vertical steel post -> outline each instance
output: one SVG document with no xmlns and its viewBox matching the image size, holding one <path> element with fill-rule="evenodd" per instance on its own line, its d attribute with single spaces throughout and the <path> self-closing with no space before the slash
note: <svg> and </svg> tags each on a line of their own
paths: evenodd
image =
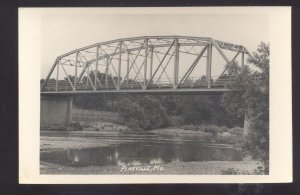
<svg viewBox="0 0 300 195">
<path fill-rule="evenodd" d="M 98 70 L 98 65 L 99 51 L 99 44 L 96 48 L 96 61 L 95 76 L 95 89 L 97 89 L 97 84 Z"/>
<path fill-rule="evenodd" d="M 121 56 L 122 52 L 121 54 L 122 46 L 122 40 L 119 44 L 119 59 L 118 74 L 118 78 L 117 89 L 120 90 L 120 84 L 121 70 Z"/>
<path fill-rule="evenodd" d="M 108 74 L 109 60 L 109 56 L 107 56 L 106 68 L 105 75 L 106 75 L 105 78 L 105 83 L 107 90 L 108 88 Z"/>
<path fill-rule="evenodd" d="M 147 80 L 147 63 L 148 59 L 147 61 L 148 55 L 148 39 L 145 39 L 145 52 L 144 67 L 144 88 L 145 88 Z"/>
<path fill-rule="evenodd" d="M 242 65 L 242 69 L 244 66 L 244 58 L 245 50 L 243 46 L 242 56 L 241 54 L 242 58 L 242 63 L 241 61 Z"/>
<path fill-rule="evenodd" d="M 176 89 L 177 87 L 178 81 L 179 65 L 179 47 L 178 38 L 175 38 L 175 52 L 174 56 L 175 54 L 174 63 L 174 74 L 173 89 Z"/>
<path fill-rule="evenodd" d="M 76 53 L 75 62 L 75 72 L 74 87 L 74 92 L 76 90 L 77 84 L 77 76 L 78 62 L 78 58 L 79 52 Z"/>
<path fill-rule="evenodd" d="M 151 53 L 150 60 L 150 78 L 152 78 L 152 74 L 153 62 L 153 52 L 154 48 L 152 45 L 150 48 L 150 53 L 151 51 L 150 55 Z"/>
<path fill-rule="evenodd" d="M 128 74 L 129 76 L 129 71 L 130 57 L 130 52 L 131 51 L 127 50 L 127 65 L 126 76 L 127 74 L 126 83 L 126 87 L 128 87 L 128 76 L 129 78 Z"/>
<path fill-rule="evenodd" d="M 57 69 L 56 82 L 56 91 L 58 91 L 58 86 L 59 72 L 59 64 L 58 62 L 56 67 Z"/>
<path fill-rule="evenodd" d="M 89 65 L 88 65 L 86 70 L 87 70 L 86 83 L 86 90 L 88 88 L 89 82 L 88 75 L 89 77 Z"/>
<path fill-rule="evenodd" d="M 210 87 L 211 89 L 211 70 L 212 54 L 212 44 L 210 43 L 207 49 L 207 58 L 206 63 L 207 61 L 206 66 L 206 81 L 209 89 Z"/>
</svg>

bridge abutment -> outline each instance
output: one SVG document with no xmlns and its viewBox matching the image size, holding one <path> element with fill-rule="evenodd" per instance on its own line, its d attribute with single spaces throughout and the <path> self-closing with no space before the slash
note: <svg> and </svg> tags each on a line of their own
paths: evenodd
<svg viewBox="0 0 300 195">
<path fill-rule="evenodd" d="M 40 123 L 41 127 L 45 127 L 54 126 L 52 125 L 64 126 L 69 125 L 72 121 L 72 98 L 70 97 L 47 96 L 46 96 L 41 96 L 40 115 Z"/>
</svg>

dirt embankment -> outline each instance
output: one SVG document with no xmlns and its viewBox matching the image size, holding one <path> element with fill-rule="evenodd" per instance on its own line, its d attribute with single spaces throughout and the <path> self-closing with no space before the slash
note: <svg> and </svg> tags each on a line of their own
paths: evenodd
<svg viewBox="0 0 300 195">
<path fill-rule="evenodd" d="M 90 110 L 84 109 L 80 109 L 75 107 L 73 108 L 72 109 L 72 120 L 75 121 L 82 121 L 93 122 L 97 121 L 113 123 L 119 124 L 123 124 L 124 122 L 118 113 L 114 112 L 102 111 Z"/>
</svg>

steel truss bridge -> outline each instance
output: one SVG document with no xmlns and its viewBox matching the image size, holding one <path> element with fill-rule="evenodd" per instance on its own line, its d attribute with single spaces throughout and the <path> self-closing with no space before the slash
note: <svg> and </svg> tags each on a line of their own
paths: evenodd
<svg viewBox="0 0 300 195">
<path fill-rule="evenodd" d="M 235 63 L 243 67 L 245 64 L 245 59 L 246 55 L 252 59 L 251 53 L 243 46 L 229 43 L 205 37 L 177 36 L 144 36 L 142 37 L 136 37 L 120 39 L 98 43 L 72 51 L 57 57 L 45 80 L 41 81 L 41 94 L 68 94 L 91 93 L 173 93 L 191 93 L 195 92 L 210 93 L 222 93 L 228 90 L 225 83 L 235 78 L 228 74 L 227 65 Z M 220 73 L 217 75 L 212 75 L 212 68 L 218 68 Z M 218 55 L 224 62 L 220 64 L 213 60 Z M 236 59 L 240 54 L 240 60 Z M 227 52 L 231 52 L 230 56 Z"/>
</svg>

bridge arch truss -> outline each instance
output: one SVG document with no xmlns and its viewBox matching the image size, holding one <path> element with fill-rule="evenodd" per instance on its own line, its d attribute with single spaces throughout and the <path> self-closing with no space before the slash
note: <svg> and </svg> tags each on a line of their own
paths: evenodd
<svg viewBox="0 0 300 195">
<path fill-rule="evenodd" d="M 55 93 L 73 91 L 73 92 L 96 91 L 148 90 L 170 89 L 175 90 L 187 88 L 204 88 L 208 89 L 224 87 L 224 83 L 220 82 L 226 73 L 228 64 L 235 62 L 238 56 L 240 56 L 239 65 L 243 67 L 246 61 L 245 57 L 252 57 L 249 51 L 242 45 L 233 44 L 205 37 L 177 36 L 145 36 L 141 37 L 134 37 L 114 40 L 95 44 L 72 51 L 57 57 L 46 78 L 41 84 L 41 93 L 53 92 Z M 223 59 L 224 63 L 221 71 L 219 75 L 212 75 L 212 67 L 216 65 L 212 63 L 214 55 L 218 55 Z M 201 59 L 204 63 L 204 74 L 193 80 L 191 76 L 196 69 Z M 229 58 L 226 51 L 234 52 Z"/>
</svg>

